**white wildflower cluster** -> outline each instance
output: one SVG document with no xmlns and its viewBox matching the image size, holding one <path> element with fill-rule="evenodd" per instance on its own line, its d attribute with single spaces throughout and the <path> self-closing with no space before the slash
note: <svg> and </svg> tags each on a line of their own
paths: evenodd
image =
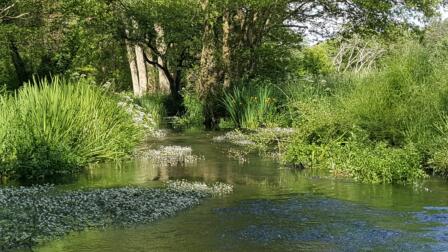
<svg viewBox="0 0 448 252">
<path fill-rule="evenodd" d="M 153 149 L 142 151 L 139 155 L 140 157 L 145 158 L 151 159 L 159 165 L 164 166 L 189 165 L 196 164 L 199 159 L 198 156 L 192 154 L 192 150 L 191 147 L 173 146 L 163 146 L 158 149 Z"/>
<path fill-rule="evenodd" d="M 167 184 L 168 188 L 177 191 L 189 192 L 202 193 L 216 197 L 217 196 L 222 196 L 230 194 L 233 192 L 233 186 L 231 185 L 219 182 L 209 185 L 203 182 L 191 182 L 184 180 L 178 180 L 176 181 L 168 181 Z"/>
<path fill-rule="evenodd" d="M 274 128 L 261 128 L 256 131 L 259 133 L 272 133 L 278 135 L 291 135 L 296 131 L 292 128 L 283 128 L 278 127 Z"/>
<path fill-rule="evenodd" d="M 219 136 L 213 138 L 213 141 L 218 142 L 227 142 L 232 143 L 236 145 L 245 146 L 255 145 L 255 143 L 249 139 L 248 135 L 246 135 L 239 131 L 230 131 L 232 132 L 227 132 L 225 135 Z"/>
<path fill-rule="evenodd" d="M 150 131 L 150 135 L 155 138 L 163 138 L 167 136 L 167 130 L 163 129 L 154 129 L 151 133 Z"/>
<path fill-rule="evenodd" d="M 131 97 L 127 95 L 121 95 L 121 101 L 117 105 L 125 109 L 125 111 L 131 115 L 133 119 L 134 123 L 142 127 L 148 131 L 153 133 L 155 126 L 156 128 L 156 124 L 150 113 L 145 112 L 144 108 L 136 104 L 132 97 Z"/>
</svg>

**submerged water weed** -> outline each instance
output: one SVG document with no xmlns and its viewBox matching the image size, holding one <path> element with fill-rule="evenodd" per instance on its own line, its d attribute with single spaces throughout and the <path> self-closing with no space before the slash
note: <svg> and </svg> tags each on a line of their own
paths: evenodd
<svg viewBox="0 0 448 252">
<path fill-rule="evenodd" d="M 51 186 L 22 187 L 18 188 L 0 188 L 0 251 L 4 251 L 22 248 L 30 248 L 43 241 L 65 235 L 72 231 L 80 231 L 91 228 L 102 228 L 114 225 L 128 226 L 148 223 L 161 218 L 174 215 L 178 211 L 192 207 L 200 203 L 200 200 L 206 197 L 226 194 L 232 192 L 232 187 L 228 185 L 218 184 L 210 186 L 200 183 L 189 183 L 184 181 L 170 183 L 166 189 L 127 188 L 109 189 L 98 189 L 86 191 L 78 191 L 62 192 Z"/>
<path fill-rule="evenodd" d="M 198 192 L 202 193 L 216 197 L 217 196 L 222 196 L 230 194 L 233 192 L 233 186 L 225 183 L 217 182 L 216 183 L 211 185 L 207 185 L 206 183 L 200 182 L 191 182 L 184 180 L 180 180 L 176 181 L 169 181 L 167 184 L 169 189 L 174 189 L 172 190 L 187 192 Z"/>
<path fill-rule="evenodd" d="M 142 150 L 137 155 L 142 158 L 147 158 L 152 160 L 158 164 L 158 165 L 165 166 L 188 165 L 196 164 L 200 157 L 192 154 L 192 150 L 191 147 L 173 146 L 163 146 L 158 149 Z"/>
</svg>

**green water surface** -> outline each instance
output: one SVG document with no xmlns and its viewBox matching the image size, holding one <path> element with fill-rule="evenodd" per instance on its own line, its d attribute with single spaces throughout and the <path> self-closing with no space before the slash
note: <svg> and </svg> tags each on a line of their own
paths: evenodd
<svg viewBox="0 0 448 252">
<path fill-rule="evenodd" d="M 106 164 L 93 167 L 78 177 L 67 181 L 59 187 L 66 189 L 132 186 L 159 187 L 167 180 L 183 179 L 210 182 L 221 181 L 235 185 L 235 192 L 229 196 L 207 200 L 200 206 L 181 213 L 175 217 L 161 220 L 151 224 L 125 228 L 119 227 L 103 230 L 91 230 L 73 234 L 37 247 L 36 251 L 93 251 L 97 252 L 114 251 L 339 251 L 448 251 L 448 182 L 433 177 L 419 185 L 402 186 L 362 184 L 346 180 L 337 180 L 318 172 L 293 170 L 283 167 L 274 161 L 251 155 L 245 164 L 228 156 L 229 144 L 213 143 L 212 138 L 216 133 L 193 133 L 188 134 L 173 134 L 162 140 L 148 141 L 147 148 L 156 148 L 161 145 L 191 146 L 194 154 L 205 158 L 194 165 L 169 167 L 163 167 L 146 160 L 134 160 L 116 164 Z"/>
</svg>

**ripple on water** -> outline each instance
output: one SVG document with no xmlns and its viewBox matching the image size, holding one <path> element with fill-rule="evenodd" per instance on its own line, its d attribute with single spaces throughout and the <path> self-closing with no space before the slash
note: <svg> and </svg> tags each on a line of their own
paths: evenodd
<svg viewBox="0 0 448 252">
<path fill-rule="evenodd" d="M 448 251 L 448 208 L 441 208 L 429 207 L 418 213 L 404 212 L 371 208 L 364 205 L 356 204 L 344 201 L 313 196 L 303 195 L 284 200 L 252 200 L 244 201 L 235 207 L 214 209 L 221 218 L 225 227 L 228 222 L 234 223 L 225 228 L 225 234 L 223 239 L 229 239 L 258 244 L 262 247 L 276 247 L 291 250 L 304 247 L 304 244 L 313 244 L 314 249 L 318 248 L 325 250 L 359 251 L 361 249 L 369 250 L 420 251 Z M 232 242 L 222 241 L 228 249 L 232 249 Z M 394 226 L 397 220 L 401 220 L 402 226 Z"/>
<path fill-rule="evenodd" d="M 424 228 L 426 232 L 423 236 L 432 240 L 436 241 L 436 243 L 432 245 L 432 249 L 439 251 L 448 251 L 448 207 L 425 207 L 423 211 L 415 213 L 415 217 L 419 222 L 428 225 Z"/>
</svg>

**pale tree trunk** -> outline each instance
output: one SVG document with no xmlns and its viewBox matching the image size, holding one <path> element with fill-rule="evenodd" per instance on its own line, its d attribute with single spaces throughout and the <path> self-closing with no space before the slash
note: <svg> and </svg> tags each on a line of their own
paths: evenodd
<svg viewBox="0 0 448 252">
<path fill-rule="evenodd" d="M 159 69 L 158 72 L 159 89 L 161 93 L 168 94 L 170 93 L 170 83 L 166 75 L 163 70 Z M 166 66 L 163 64 L 165 64 L 162 58 L 160 57 L 158 57 L 158 63 L 162 66 Z"/>
<path fill-rule="evenodd" d="M 147 93 L 148 87 L 148 79 L 146 65 L 143 53 L 144 53 L 143 48 L 139 45 L 135 45 L 135 53 L 136 57 L 135 58 L 137 67 L 138 75 L 139 95 L 137 96 L 141 96 Z"/>
<path fill-rule="evenodd" d="M 202 9 L 206 14 L 204 28 L 204 32 L 202 40 L 202 49 L 200 63 L 200 69 L 197 87 L 198 95 L 199 93 L 202 98 L 206 98 L 212 90 L 217 81 L 216 70 L 216 61 L 214 53 L 214 37 L 212 24 L 209 19 L 210 17 L 208 12 L 209 4 L 208 0 L 202 0 Z"/>
<path fill-rule="evenodd" d="M 165 36 L 163 27 L 159 24 L 155 24 L 154 28 L 156 32 L 156 39 L 157 49 L 159 56 L 157 56 L 157 61 L 160 66 L 166 67 L 165 63 L 166 64 L 160 55 L 164 55 L 166 54 L 167 46 L 165 42 L 164 37 Z M 158 87 L 160 92 L 165 94 L 169 94 L 171 90 L 170 87 L 170 82 L 165 73 L 162 69 L 158 68 Z"/>
<path fill-rule="evenodd" d="M 138 71 L 135 54 L 135 51 L 133 47 L 128 40 L 125 40 L 128 61 L 132 80 L 133 92 L 135 96 L 141 96 L 141 93 L 139 84 L 139 80 Z"/>
<path fill-rule="evenodd" d="M 225 10 L 223 17 L 223 44 L 222 51 L 223 67 L 224 83 L 224 87 L 226 88 L 230 87 L 231 82 L 230 69 L 231 59 L 230 38 L 231 29 L 229 19 L 229 11 Z"/>
<path fill-rule="evenodd" d="M 158 91 L 157 82 L 158 76 L 157 78 L 158 72 L 159 70 L 155 67 L 147 62 L 145 62 L 148 76 L 148 92 L 151 93 L 155 93 Z M 146 56 L 151 61 L 153 61 L 154 57 L 154 54 L 151 49 L 145 46 L 144 48 L 144 52 Z"/>
</svg>

